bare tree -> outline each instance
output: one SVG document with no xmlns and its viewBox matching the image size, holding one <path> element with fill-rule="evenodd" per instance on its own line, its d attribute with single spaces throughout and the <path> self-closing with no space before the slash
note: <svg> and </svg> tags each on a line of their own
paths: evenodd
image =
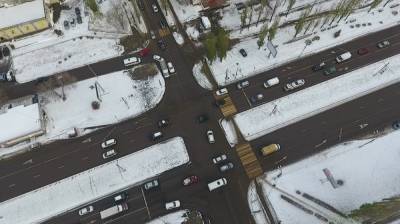
<svg viewBox="0 0 400 224">
<path fill-rule="evenodd" d="M 296 0 L 289 0 L 287 8 L 286 18 L 287 16 L 289 13 L 289 12 L 293 7 L 296 2 Z"/>
<path fill-rule="evenodd" d="M 260 3 L 261 7 L 259 8 L 259 12 L 256 24 L 257 27 L 258 25 L 258 24 L 262 14 L 263 14 L 264 10 L 268 3 L 268 0 L 260 0 Z"/>
</svg>

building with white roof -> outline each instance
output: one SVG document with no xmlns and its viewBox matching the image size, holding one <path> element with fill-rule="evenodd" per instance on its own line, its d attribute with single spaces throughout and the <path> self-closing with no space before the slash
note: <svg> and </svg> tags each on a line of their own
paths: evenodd
<svg viewBox="0 0 400 224">
<path fill-rule="evenodd" d="M 45 7 L 43 0 L 35 0 L 27 2 L 18 5 L 8 6 L 8 5 L 1 7 L 0 5 L 0 42 L 10 40 L 36 32 L 43 30 L 49 27 L 49 24 L 46 18 Z"/>
</svg>

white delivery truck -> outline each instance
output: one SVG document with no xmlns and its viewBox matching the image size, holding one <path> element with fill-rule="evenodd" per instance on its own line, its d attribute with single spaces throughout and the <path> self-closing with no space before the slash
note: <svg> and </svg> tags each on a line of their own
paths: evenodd
<svg viewBox="0 0 400 224">
<path fill-rule="evenodd" d="M 101 219 L 105 219 L 109 217 L 113 216 L 124 211 L 128 210 L 128 205 L 126 203 L 123 203 L 119 204 L 104 210 L 100 212 Z"/>
</svg>

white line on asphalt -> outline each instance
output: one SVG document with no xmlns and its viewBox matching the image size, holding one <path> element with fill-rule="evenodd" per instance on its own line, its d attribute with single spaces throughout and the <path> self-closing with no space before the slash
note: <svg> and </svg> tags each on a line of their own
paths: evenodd
<svg viewBox="0 0 400 224">
<path fill-rule="evenodd" d="M 16 184 L 12 184 L 8 186 L 10 187 L 8 188 L 11 188 L 15 186 L 16 186 Z"/>
<path fill-rule="evenodd" d="M 125 131 L 121 134 L 125 135 L 130 133 L 131 131 L 132 130 L 128 130 L 126 131 Z"/>
<path fill-rule="evenodd" d="M 64 168 L 64 165 L 60 165 L 62 166 L 58 166 L 59 169 Z"/>
<path fill-rule="evenodd" d="M 22 164 L 24 165 L 31 164 L 33 163 L 33 159 L 30 159 L 26 161 Z"/>
<path fill-rule="evenodd" d="M 33 176 L 33 178 L 37 178 L 40 177 L 40 174 L 36 174 L 38 175 Z"/>
<path fill-rule="evenodd" d="M 141 188 L 141 190 L 145 204 L 149 218 L 150 221 L 151 219 L 151 217 L 149 209 L 147 203 L 144 193 L 143 188 Z"/>
<path fill-rule="evenodd" d="M 87 155 L 86 157 L 83 157 L 82 160 L 87 160 L 88 159 Z"/>
<path fill-rule="evenodd" d="M 135 139 L 130 139 L 129 142 L 135 142 Z"/>
</svg>

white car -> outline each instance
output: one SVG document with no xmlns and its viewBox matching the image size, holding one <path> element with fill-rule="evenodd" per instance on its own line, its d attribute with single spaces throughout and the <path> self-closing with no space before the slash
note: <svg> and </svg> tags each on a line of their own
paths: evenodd
<svg viewBox="0 0 400 224">
<path fill-rule="evenodd" d="M 103 155 L 103 159 L 107 159 L 116 155 L 118 153 L 113 149 L 110 150 L 104 153 L 103 153 L 102 157 Z"/>
<path fill-rule="evenodd" d="M 156 36 L 154 31 L 152 30 L 150 31 L 151 39 L 155 40 L 153 39 L 156 39 Z"/>
<path fill-rule="evenodd" d="M 101 144 L 101 147 L 104 149 L 116 144 L 116 140 L 114 139 L 110 139 L 106 141 Z"/>
<path fill-rule="evenodd" d="M 168 62 L 167 65 L 169 73 L 171 74 L 175 73 L 175 69 L 172 63 L 173 62 Z"/>
<path fill-rule="evenodd" d="M 86 207 L 85 207 L 79 210 L 79 215 L 82 216 L 91 212 L 94 210 L 93 207 L 94 206 L 88 206 Z"/>
<path fill-rule="evenodd" d="M 212 130 L 208 130 L 207 133 L 207 137 L 210 144 L 216 143 L 215 142 L 215 138 Z"/>
<path fill-rule="evenodd" d="M 152 8 L 154 13 L 157 13 L 159 10 L 156 4 L 152 4 Z"/>
<path fill-rule="evenodd" d="M 165 208 L 168 210 L 174 209 L 175 208 L 179 208 L 180 206 L 180 201 L 178 200 L 170 202 L 169 202 L 165 204 Z"/>
<path fill-rule="evenodd" d="M 141 63 L 141 59 L 136 57 L 130 57 L 132 58 L 127 58 L 123 60 L 124 65 L 127 66 L 136 65 Z"/>
<path fill-rule="evenodd" d="M 224 154 L 223 154 L 219 156 L 212 159 L 212 160 L 214 164 L 218 164 L 226 160 L 227 158 L 228 157 Z"/>
<path fill-rule="evenodd" d="M 292 82 L 288 83 L 284 86 L 284 90 L 287 91 L 293 90 L 302 86 L 305 84 L 305 80 L 303 79 L 300 79 L 296 80 Z"/>
<path fill-rule="evenodd" d="M 216 95 L 219 96 L 227 94 L 228 92 L 227 88 L 224 88 L 220 89 L 216 91 Z"/>
<path fill-rule="evenodd" d="M 153 55 L 153 59 L 159 62 L 163 60 L 164 60 L 161 56 L 157 55 Z"/>
</svg>

